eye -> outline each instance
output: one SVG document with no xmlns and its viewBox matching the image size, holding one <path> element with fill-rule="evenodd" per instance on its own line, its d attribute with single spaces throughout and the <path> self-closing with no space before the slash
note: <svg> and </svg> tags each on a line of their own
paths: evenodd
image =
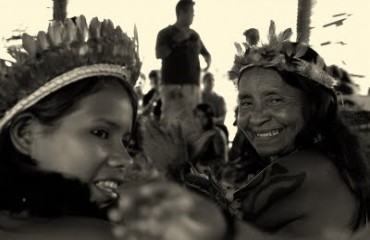
<svg viewBox="0 0 370 240">
<path fill-rule="evenodd" d="M 252 101 L 251 100 L 247 100 L 245 99 L 241 101 L 240 104 L 241 107 L 248 107 L 253 105 Z"/>
<path fill-rule="evenodd" d="M 108 139 L 109 137 L 109 132 L 107 130 L 99 129 L 95 129 L 97 130 L 93 130 L 92 133 L 94 135 L 99 138 L 104 139 Z"/>
<path fill-rule="evenodd" d="M 275 97 L 275 98 L 270 99 L 270 102 L 273 104 L 281 103 L 282 101 L 282 99 L 280 98 Z"/>
</svg>

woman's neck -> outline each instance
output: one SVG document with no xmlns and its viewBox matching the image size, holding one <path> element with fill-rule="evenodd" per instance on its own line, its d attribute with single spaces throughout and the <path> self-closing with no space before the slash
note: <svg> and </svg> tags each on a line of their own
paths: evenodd
<svg viewBox="0 0 370 240">
<path fill-rule="evenodd" d="M 297 148 L 293 148 L 293 149 L 284 153 L 276 155 L 274 155 L 266 157 L 262 157 L 262 158 L 265 162 L 270 163 L 274 162 L 279 159 L 294 153 L 298 152 L 298 149 Z"/>
</svg>

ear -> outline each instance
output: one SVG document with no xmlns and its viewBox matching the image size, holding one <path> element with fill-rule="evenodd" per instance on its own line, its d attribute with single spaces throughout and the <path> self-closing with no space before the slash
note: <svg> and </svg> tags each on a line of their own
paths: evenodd
<svg viewBox="0 0 370 240">
<path fill-rule="evenodd" d="M 13 144 L 18 151 L 26 155 L 30 156 L 31 152 L 31 147 L 36 131 L 37 124 L 40 122 L 38 120 L 33 114 L 29 113 L 25 113 L 16 117 L 13 122 L 10 128 L 10 137 Z"/>
</svg>

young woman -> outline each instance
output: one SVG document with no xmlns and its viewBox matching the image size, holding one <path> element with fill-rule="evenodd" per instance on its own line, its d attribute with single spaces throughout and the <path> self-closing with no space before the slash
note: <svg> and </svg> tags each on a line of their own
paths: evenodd
<svg viewBox="0 0 370 240">
<path fill-rule="evenodd" d="M 139 152 L 141 148 L 135 145 L 138 139 L 134 128 L 137 110 L 137 103 L 133 88 L 141 66 L 136 49 L 136 38 L 131 39 L 109 20 L 100 21 L 95 17 L 88 26 L 84 17 L 80 16 L 73 20 L 69 19 L 63 22 L 52 22 L 47 32 L 39 32 L 36 39 L 26 34 L 23 37 L 23 49 L 13 48 L 9 50 L 17 62 L 11 64 L 1 61 L 0 93 L 0 239 L 114 239 L 112 232 L 113 223 L 108 220 L 108 210 L 117 205 L 117 200 L 123 198 L 127 201 L 138 192 L 143 193 L 138 186 L 156 177 L 145 156 Z M 138 201 L 141 205 L 129 208 L 139 219 L 125 213 L 125 222 L 115 226 L 139 227 L 139 234 L 148 237 L 153 236 L 150 226 L 141 227 L 135 220 L 143 222 L 147 219 L 158 217 L 158 212 L 164 212 L 160 219 L 178 218 L 179 222 L 174 221 L 155 229 L 163 236 L 176 227 L 184 232 L 190 231 L 194 239 L 215 239 L 224 233 L 224 220 L 220 211 L 206 200 L 189 193 L 177 185 L 166 182 L 160 182 L 146 188 L 154 189 L 149 201 Z M 214 220 L 210 221 L 200 218 L 196 210 L 204 204 L 203 210 L 213 212 Z M 164 195 L 155 195 L 155 191 L 160 188 L 164 189 Z M 219 232 L 212 230 L 213 225 L 219 226 Z M 186 208 L 181 208 L 184 198 L 187 203 Z M 117 221 L 114 212 L 109 219 Z M 204 222 L 203 228 L 199 229 L 198 222 Z M 130 136 L 135 132 L 134 143 Z M 170 204 L 171 208 L 167 208 L 163 202 Z M 177 201 L 170 201 L 175 194 Z M 131 150 L 127 148 L 134 145 L 135 149 Z M 182 225 L 184 219 L 188 225 Z"/>
<path fill-rule="evenodd" d="M 94 235 L 110 235 L 110 226 L 104 221 L 80 220 L 86 217 L 97 219 L 107 219 L 106 210 L 118 197 L 117 188 L 122 183 L 133 162 L 126 149 L 135 123 L 137 104 L 132 86 L 135 82 L 140 65 L 134 41 L 124 35 L 119 27 L 115 29 L 110 21 L 99 22 L 97 18 L 93 19 L 88 28 L 84 16 L 79 16 L 74 23 L 70 18 L 63 22 L 52 22 L 47 33 L 39 32 L 36 40 L 26 34 L 22 37 L 25 52 L 12 48 L 11 53 L 17 61 L 8 66 L 2 61 L 0 121 L 0 190 L 2 194 L 0 202 L 0 228 L 5 233 L 14 232 L 27 234 L 22 238 L 32 238 L 35 234 L 41 237 L 55 224 L 62 229 L 73 226 L 73 223 L 80 222 L 81 234 Z M 91 233 L 82 230 L 90 224 L 100 226 Z M 68 217 L 77 216 L 79 220 L 62 221 L 63 217 Z M 56 239 L 62 235 L 56 234 L 51 238 Z M 58 220 L 64 224 L 56 224 Z"/>
</svg>

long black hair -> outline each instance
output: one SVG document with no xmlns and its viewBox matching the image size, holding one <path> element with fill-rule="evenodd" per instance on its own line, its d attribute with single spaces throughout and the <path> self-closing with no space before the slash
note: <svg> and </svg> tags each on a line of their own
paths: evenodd
<svg viewBox="0 0 370 240">
<path fill-rule="evenodd" d="M 296 138 L 296 148 L 303 149 L 314 147 L 330 158 L 337 167 L 344 180 L 351 190 L 360 200 L 360 214 L 365 214 L 361 217 L 364 221 L 364 216 L 370 213 L 370 172 L 369 161 L 363 153 L 358 138 L 344 123 L 338 112 L 338 107 L 337 98 L 335 92 L 313 81 L 299 75 L 288 72 L 280 72 L 284 81 L 291 86 L 300 89 L 303 93 L 308 105 L 303 111 L 305 121 L 305 125 Z"/>
<path fill-rule="evenodd" d="M 88 185 L 76 179 L 68 179 L 57 173 L 44 171 L 38 168 L 37 163 L 28 156 L 21 153 L 14 147 L 10 137 L 10 127 L 3 130 L 0 136 L 0 211 L 4 210 L 14 213 L 26 211 L 32 216 L 47 217 L 53 217 L 67 214 L 70 215 L 77 215 L 101 217 L 105 217 L 105 210 L 100 208 L 95 204 L 90 201 L 90 193 Z M 80 101 L 85 97 L 97 92 L 104 88 L 108 84 L 112 84 L 113 81 L 119 82 L 130 96 L 131 101 L 134 113 L 134 117 L 133 121 L 135 122 L 137 109 L 137 102 L 135 94 L 131 86 L 127 83 L 113 77 L 105 77 L 92 77 L 67 86 L 46 97 L 34 105 L 26 111 L 35 115 L 41 123 L 53 126 L 58 120 L 75 109 L 76 103 Z"/>
</svg>

